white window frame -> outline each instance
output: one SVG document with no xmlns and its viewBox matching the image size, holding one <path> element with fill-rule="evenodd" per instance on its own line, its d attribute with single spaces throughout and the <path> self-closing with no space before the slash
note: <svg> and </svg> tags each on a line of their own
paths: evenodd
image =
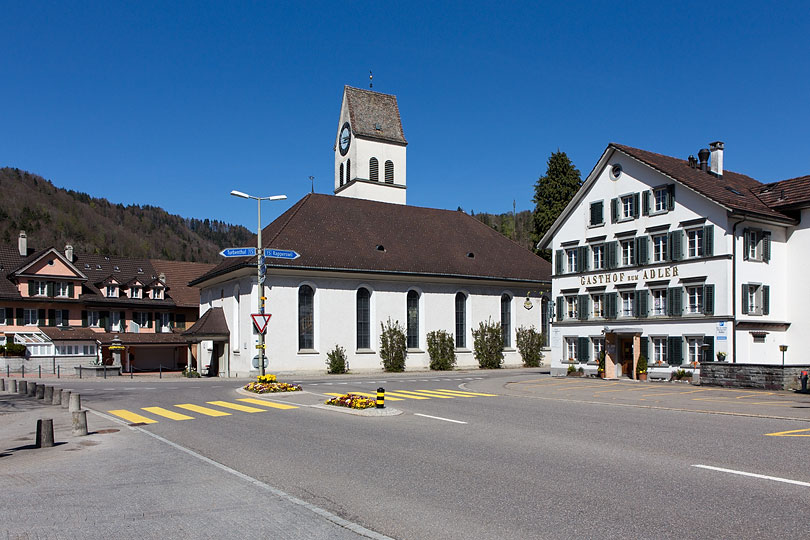
<svg viewBox="0 0 810 540">
<path fill-rule="evenodd" d="M 652 236 L 653 250 L 653 262 L 662 262 L 666 261 L 666 257 L 668 244 L 668 236 L 665 232 L 665 234 L 661 234 Z"/>
<path fill-rule="evenodd" d="M 142 287 L 138 286 L 134 286 L 130 287 L 130 298 L 137 299 L 143 298 L 142 297 Z"/>
<path fill-rule="evenodd" d="M 24 308 L 23 315 L 23 326 L 38 326 L 38 309 Z"/>
<path fill-rule="evenodd" d="M 605 268 L 605 244 L 599 244 L 597 245 L 593 245 L 591 249 L 592 251 L 593 264 L 592 266 L 593 270 L 600 270 Z"/>
<path fill-rule="evenodd" d="M 110 332 L 123 332 L 126 330 L 121 327 L 121 319 L 119 311 L 112 311 L 110 314 Z"/>
<path fill-rule="evenodd" d="M 578 319 L 578 297 L 575 295 L 569 295 L 565 297 L 566 301 L 566 319 Z"/>
<path fill-rule="evenodd" d="M 55 297 L 66 298 L 69 296 L 69 283 L 65 282 L 56 282 L 54 286 L 54 293 Z"/>
<path fill-rule="evenodd" d="M 760 245 L 761 237 L 761 233 L 759 230 L 753 229 L 747 232 L 748 236 L 748 260 L 756 261 L 760 261 L 762 259 L 762 255 Z"/>
<path fill-rule="evenodd" d="M 687 362 L 690 364 L 701 361 L 703 341 L 703 337 L 689 336 L 685 337 L 687 344 Z"/>
<path fill-rule="evenodd" d="M 604 293 L 597 293 L 591 295 L 592 304 L 593 308 L 593 318 L 604 318 L 604 308 L 605 306 L 604 301 L 605 297 Z"/>
<path fill-rule="evenodd" d="M 704 249 L 704 233 L 703 228 L 695 228 L 686 230 L 687 242 L 687 258 L 696 258 L 701 257 Z"/>
<path fill-rule="evenodd" d="M 668 338 L 665 336 L 651 336 L 651 343 L 653 351 L 653 355 L 652 362 L 655 364 L 667 364 L 667 358 Z"/>
<path fill-rule="evenodd" d="M 621 266 L 625 267 L 634 266 L 635 264 L 635 238 L 620 240 L 621 258 Z"/>
<path fill-rule="evenodd" d="M 575 247 L 566 249 L 566 273 L 577 273 L 578 252 L 578 248 Z"/>
<path fill-rule="evenodd" d="M 651 313 L 652 316 L 667 316 L 667 296 L 668 292 L 667 288 L 655 288 L 650 290 L 650 294 L 652 298 L 651 307 L 652 308 Z"/>
<path fill-rule="evenodd" d="M 634 309 L 635 290 L 626 290 L 620 292 L 620 299 L 621 303 L 619 317 L 634 317 L 633 307 Z"/>
<path fill-rule="evenodd" d="M 34 281 L 35 285 L 35 296 L 41 297 L 43 296 L 47 296 L 47 282 L 43 281 Z"/>
<path fill-rule="evenodd" d="M 142 328 L 146 328 L 148 324 L 148 312 L 142 311 L 134 311 L 132 314 L 132 321 L 140 327 Z"/>
<path fill-rule="evenodd" d="M 99 328 L 101 323 L 101 318 L 100 311 L 92 310 L 94 311 L 87 311 L 87 327 Z"/>
<path fill-rule="evenodd" d="M 567 361 L 572 362 L 576 362 L 578 358 L 577 353 L 577 345 L 578 337 L 565 337 L 566 352 L 567 356 Z"/>
<path fill-rule="evenodd" d="M 634 202 L 634 194 L 628 194 L 620 197 L 621 212 L 620 219 L 625 220 L 634 219 L 634 210 L 633 206 Z"/>
<path fill-rule="evenodd" d="M 154 299 L 158 300 L 163 299 L 163 287 L 157 287 L 152 289 L 152 299 Z"/>
<path fill-rule="evenodd" d="M 119 288 L 117 284 L 108 284 L 106 288 L 106 297 L 111 298 L 117 298 L 119 295 Z"/>
<path fill-rule="evenodd" d="M 654 214 L 664 213 L 668 211 L 668 186 L 656 188 L 653 189 L 653 208 L 651 213 Z"/>
<path fill-rule="evenodd" d="M 605 348 L 605 343 L 604 337 L 593 337 L 591 338 L 593 353 L 593 360 L 599 361 L 601 351 L 604 352 Z"/>
<path fill-rule="evenodd" d="M 696 285 L 694 286 L 686 286 L 686 293 L 687 298 L 686 307 L 686 312 L 689 314 L 699 314 L 703 313 L 704 306 L 703 305 L 703 293 L 704 285 Z"/>
</svg>

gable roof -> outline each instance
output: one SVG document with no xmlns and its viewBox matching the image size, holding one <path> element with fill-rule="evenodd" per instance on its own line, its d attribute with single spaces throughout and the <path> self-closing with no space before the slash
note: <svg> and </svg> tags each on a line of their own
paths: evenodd
<svg viewBox="0 0 810 540">
<path fill-rule="evenodd" d="M 158 260 L 152 259 L 150 262 L 156 271 L 165 275 L 165 284 L 172 298 L 179 307 L 199 307 L 199 292 L 198 288 L 189 286 L 189 282 L 214 268 L 216 264 Z"/>
<path fill-rule="evenodd" d="M 17 275 L 25 274 L 29 268 L 50 254 L 58 259 L 70 269 L 77 274 L 78 277 L 82 279 L 88 279 L 85 275 L 60 252 L 54 248 L 51 247 L 40 250 L 22 259 L 21 263 L 10 273 Z"/>
<path fill-rule="evenodd" d="M 322 194 L 308 194 L 263 230 L 262 235 L 264 247 L 296 250 L 301 256 L 296 260 L 266 259 L 267 267 L 344 271 L 517 281 L 550 282 L 550 264 L 476 219 L 462 212 L 410 206 Z M 194 285 L 241 268 L 256 266 L 256 256 L 225 260 L 210 272 L 190 283 Z"/>
<path fill-rule="evenodd" d="M 407 145 L 402 126 L 396 96 L 352 87 L 344 86 L 344 95 L 348 110 L 352 130 L 355 135 L 361 137 L 399 143 Z M 379 125 L 380 129 L 375 128 Z"/>
<path fill-rule="evenodd" d="M 225 337 L 229 336 L 229 329 L 222 307 L 214 307 L 209 309 L 188 329 L 181 334 L 191 341 L 198 341 L 215 337 Z"/>
<path fill-rule="evenodd" d="M 799 177 L 762 185 L 757 191 L 758 197 L 765 203 L 774 208 L 785 209 L 789 207 L 804 205 L 810 203 L 810 175 Z"/>
</svg>

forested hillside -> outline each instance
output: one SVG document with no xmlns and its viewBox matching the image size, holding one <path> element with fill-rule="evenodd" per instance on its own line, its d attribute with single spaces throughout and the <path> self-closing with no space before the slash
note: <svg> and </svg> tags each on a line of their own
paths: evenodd
<svg viewBox="0 0 810 540">
<path fill-rule="evenodd" d="M 27 232 L 29 246 L 43 248 L 52 245 L 60 249 L 70 243 L 77 252 L 101 253 L 115 256 L 153 258 L 199 262 L 219 262 L 218 252 L 224 247 L 248 245 L 254 236 L 248 229 L 216 220 L 185 218 L 170 214 L 159 207 L 117 204 L 79 192 L 56 187 L 49 181 L 39 176 L 14 168 L 0 168 L 0 241 L 7 243 L 16 242 L 20 229 Z"/>
<path fill-rule="evenodd" d="M 526 248 L 533 251 L 535 242 L 532 236 L 532 212 L 528 210 L 524 210 L 514 215 L 510 212 L 500 214 L 478 213 L 471 213 L 472 216 Z"/>
</svg>

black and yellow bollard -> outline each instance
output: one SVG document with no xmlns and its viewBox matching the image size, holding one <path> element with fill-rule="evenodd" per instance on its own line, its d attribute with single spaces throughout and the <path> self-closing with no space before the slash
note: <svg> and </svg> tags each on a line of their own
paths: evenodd
<svg viewBox="0 0 810 540">
<path fill-rule="evenodd" d="M 376 408 L 380 409 L 385 408 L 384 401 L 384 396 L 385 392 L 384 388 L 381 387 L 377 389 Z"/>
</svg>

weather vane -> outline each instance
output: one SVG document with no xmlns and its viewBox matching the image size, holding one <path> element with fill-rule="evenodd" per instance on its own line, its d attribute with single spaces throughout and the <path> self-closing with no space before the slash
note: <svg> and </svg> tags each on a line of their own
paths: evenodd
<svg viewBox="0 0 810 540">
<path fill-rule="evenodd" d="M 314 193 L 314 176 L 310 176 L 308 177 L 311 182 L 311 193 Z"/>
<path fill-rule="evenodd" d="M 369 72 L 369 81 L 370 79 L 369 87 L 370 89 L 373 88 L 373 74 L 371 70 Z"/>
</svg>

